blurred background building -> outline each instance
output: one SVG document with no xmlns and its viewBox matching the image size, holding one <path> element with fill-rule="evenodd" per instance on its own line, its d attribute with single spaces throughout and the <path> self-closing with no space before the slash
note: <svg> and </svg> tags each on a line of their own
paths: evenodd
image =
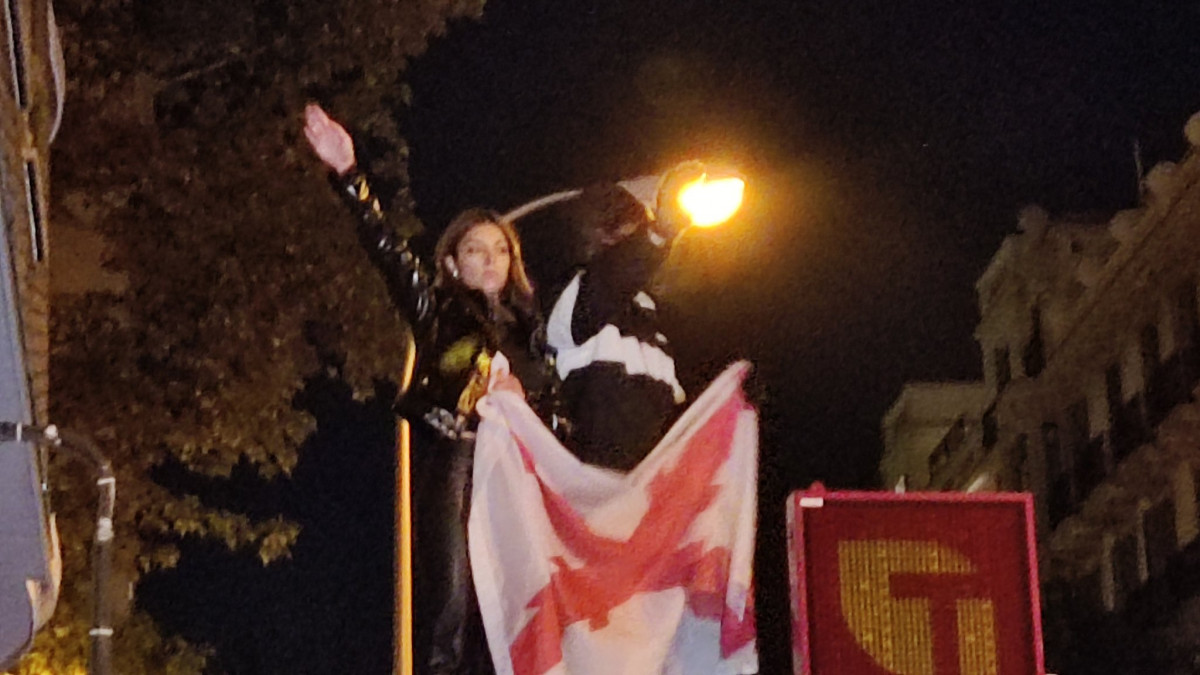
<svg viewBox="0 0 1200 675">
<path fill-rule="evenodd" d="M 1197 488 L 1200 469 L 1200 312 L 1197 292 L 1200 269 L 1200 118 L 1197 114 L 1184 129 L 1191 148 L 1180 161 L 1159 164 L 1140 179 L 1140 205 L 1108 217 L 1078 216 L 1052 217 L 1034 206 L 1021 212 L 1017 233 L 1007 237 L 976 284 L 980 319 L 975 334 L 982 352 L 983 382 L 907 384 L 883 420 L 884 453 L 879 472 L 886 488 L 903 490 L 1026 490 L 1035 494 L 1048 669 L 1063 673 L 1200 673 L 1200 554 Z"/>
<path fill-rule="evenodd" d="M 4 245 L 0 247 L 0 421 L 44 425 L 48 416 L 49 274 L 47 256 L 47 187 L 49 180 L 48 149 L 61 117 L 64 86 L 61 51 L 49 0 L 6 0 L 2 14 L 4 47 L 0 49 L 0 217 L 3 223 Z M 35 631 L 53 612 L 58 587 L 57 546 L 45 502 L 45 458 L 31 442 L 0 442 L 0 671 L 9 665 L 27 649 Z"/>
</svg>

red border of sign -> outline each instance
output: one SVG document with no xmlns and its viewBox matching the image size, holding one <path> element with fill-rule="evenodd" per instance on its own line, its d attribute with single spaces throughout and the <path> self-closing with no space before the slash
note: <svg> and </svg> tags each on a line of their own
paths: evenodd
<svg viewBox="0 0 1200 675">
<path fill-rule="evenodd" d="M 1038 572 L 1035 519 L 1032 494 L 1009 492 L 986 493 L 934 492 L 907 493 L 854 491 L 828 491 L 818 483 L 808 490 L 799 490 L 790 494 L 786 502 L 788 527 L 787 538 L 791 591 L 793 662 L 793 675 L 814 675 L 807 655 L 811 652 L 810 648 L 807 573 L 804 556 L 799 553 L 805 540 L 803 510 L 812 506 L 802 506 L 802 500 L 819 499 L 822 506 L 829 502 L 911 502 L 915 500 L 937 503 L 1011 503 L 1024 509 L 1028 561 L 1031 617 L 1031 624 L 1034 640 L 1034 657 L 1038 675 L 1046 675 L 1045 668 Z"/>
</svg>

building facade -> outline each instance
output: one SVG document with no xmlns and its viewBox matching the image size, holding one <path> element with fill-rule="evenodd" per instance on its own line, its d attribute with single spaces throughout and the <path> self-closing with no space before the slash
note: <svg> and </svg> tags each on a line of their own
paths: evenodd
<svg viewBox="0 0 1200 675">
<path fill-rule="evenodd" d="M 1141 205 L 1108 218 L 1051 218 L 1038 208 L 1026 209 L 976 285 L 981 318 L 975 334 L 983 356 L 984 382 L 969 384 L 909 384 L 883 421 L 884 453 L 880 469 L 885 486 L 917 490 L 1018 490 L 1035 494 L 1049 670 L 1065 673 L 1200 673 L 1200 553 L 1197 487 L 1200 483 L 1200 292 L 1200 113 L 1184 129 L 1191 148 L 1179 162 L 1158 164 L 1143 180 Z"/>
<path fill-rule="evenodd" d="M 0 248 L 0 422 L 42 425 L 48 424 L 49 310 L 47 199 L 49 145 L 60 121 L 64 86 L 61 54 L 50 0 L 5 0 L 0 20 L 4 44 L 0 51 L 0 221 L 3 225 L 3 244 Z M 26 650 L 37 627 L 50 617 L 57 595 L 57 545 L 48 516 L 44 492 L 45 458 L 31 442 L 0 442 L 0 670 Z"/>
</svg>

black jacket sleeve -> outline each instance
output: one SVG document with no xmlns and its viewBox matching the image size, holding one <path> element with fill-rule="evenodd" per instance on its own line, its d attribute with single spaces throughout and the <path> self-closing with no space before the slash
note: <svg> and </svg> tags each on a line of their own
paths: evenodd
<svg viewBox="0 0 1200 675">
<path fill-rule="evenodd" d="M 578 344 L 598 332 L 607 324 L 619 322 L 622 315 L 629 311 L 635 294 L 645 289 L 668 255 L 670 246 L 666 243 L 657 246 L 646 231 L 639 231 L 597 255 L 586 267 L 580 280 L 579 294 L 572 320 L 572 334 Z"/>
<path fill-rule="evenodd" d="M 431 278 L 421 261 L 411 249 L 408 240 L 397 235 L 388 223 L 377 196 L 373 194 L 367 174 L 354 168 L 345 175 L 331 177 L 336 189 L 355 215 L 358 236 L 371 261 L 383 276 L 393 303 L 410 323 L 415 333 L 420 334 L 429 326 L 436 310 Z"/>
</svg>

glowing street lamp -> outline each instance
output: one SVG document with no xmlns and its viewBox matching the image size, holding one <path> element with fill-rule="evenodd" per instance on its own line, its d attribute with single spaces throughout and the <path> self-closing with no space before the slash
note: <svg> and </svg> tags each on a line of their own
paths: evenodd
<svg viewBox="0 0 1200 675">
<path fill-rule="evenodd" d="M 739 209 L 743 200 L 745 184 L 741 178 L 733 177 L 711 179 L 705 174 L 699 178 L 684 185 L 676 198 L 680 207 L 689 217 L 693 225 L 700 227 L 711 227 L 727 222 Z"/>
</svg>

